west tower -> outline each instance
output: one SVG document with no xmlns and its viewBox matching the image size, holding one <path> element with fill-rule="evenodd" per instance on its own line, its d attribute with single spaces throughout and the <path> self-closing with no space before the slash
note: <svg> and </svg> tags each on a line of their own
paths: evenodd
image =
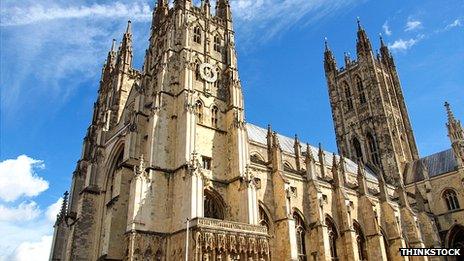
<svg viewBox="0 0 464 261">
<path fill-rule="evenodd" d="M 405 164 L 418 159 L 418 153 L 399 78 L 393 57 L 381 37 L 380 42 L 380 54 L 374 55 L 370 41 L 364 29 L 358 20 L 357 42 L 356 46 L 357 60 L 352 60 L 346 52 L 344 57 L 345 67 L 338 68 L 334 57 L 326 41 L 324 56 L 324 66 L 327 81 L 338 150 L 340 154 L 356 161 L 361 161 L 384 172 L 387 177 L 400 178 L 404 169 Z"/>
</svg>

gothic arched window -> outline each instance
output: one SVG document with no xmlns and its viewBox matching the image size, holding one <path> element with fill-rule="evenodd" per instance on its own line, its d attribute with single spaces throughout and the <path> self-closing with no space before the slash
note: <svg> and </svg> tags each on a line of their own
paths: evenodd
<svg viewBox="0 0 464 261">
<path fill-rule="evenodd" d="M 224 208 L 220 196 L 215 193 L 212 191 L 208 190 L 204 190 L 204 217 L 208 218 L 219 219 L 224 219 Z"/>
<path fill-rule="evenodd" d="M 203 123 L 203 103 L 199 100 L 198 100 L 195 105 L 195 111 L 197 118 L 197 123 Z"/>
<path fill-rule="evenodd" d="M 296 235 L 297 245 L 298 260 L 306 260 L 305 238 L 306 231 L 303 219 L 302 218 L 297 212 L 294 212 L 293 217 L 293 218 L 295 222 L 295 231 Z"/>
<path fill-rule="evenodd" d="M 459 209 L 460 207 L 458 199 L 455 191 L 451 189 L 447 189 L 443 194 L 443 197 L 446 203 L 448 210 L 452 210 Z"/>
<path fill-rule="evenodd" d="M 215 106 L 212 107 L 211 122 L 213 127 L 217 127 L 218 125 L 218 108 Z"/>
<path fill-rule="evenodd" d="M 268 233 L 270 230 L 270 220 L 263 206 L 260 205 L 259 208 L 259 224 L 267 227 Z"/>
<path fill-rule="evenodd" d="M 366 99 L 364 87 L 361 78 L 358 76 L 356 76 L 356 82 L 357 90 L 359 94 L 360 105 L 366 103 Z"/>
<path fill-rule="evenodd" d="M 361 145 L 358 139 L 355 137 L 352 142 L 352 143 L 354 150 L 355 155 L 358 161 L 362 161 L 363 159 L 362 150 Z"/>
<path fill-rule="evenodd" d="M 329 243 L 331 258 L 333 260 L 338 260 L 338 256 L 337 252 L 336 243 L 338 236 L 338 234 L 334 223 L 331 218 L 326 218 L 326 223 L 328 231 L 329 237 Z"/>
<path fill-rule="evenodd" d="M 358 253 L 359 260 L 364 261 L 362 260 L 367 260 L 367 254 L 366 243 L 365 238 L 360 226 L 357 222 L 354 222 L 353 225 L 355 231 Z"/>
<path fill-rule="evenodd" d="M 193 41 L 199 44 L 201 44 L 201 28 L 199 26 L 195 26 L 197 27 L 194 27 L 193 34 Z"/>
<path fill-rule="evenodd" d="M 221 52 L 221 40 L 219 36 L 220 35 L 215 35 L 214 38 L 213 49 L 218 52 Z"/>
<path fill-rule="evenodd" d="M 374 165 L 379 166 L 380 164 L 380 158 L 378 148 L 376 141 L 374 137 L 371 133 L 368 133 L 367 136 L 367 140 L 371 158 L 371 160 Z"/>
<path fill-rule="evenodd" d="M 351 90 L 348 84 L 346 82 L 344 85 L 345 100 L 346 98 L 347 110 L 349 111 L 353 110 L 353 103 Z"/>
</svg>

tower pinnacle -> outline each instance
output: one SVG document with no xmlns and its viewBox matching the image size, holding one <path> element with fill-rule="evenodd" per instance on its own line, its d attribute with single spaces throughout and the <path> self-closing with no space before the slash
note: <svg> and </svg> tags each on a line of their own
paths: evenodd
<svg viewBox="0 0 464 261">
<path fill-rule="evenodd" d="M 456 119 L 449 103 L 445 101 L 445 106 L 447 113 L 448 121 L 446 125 L 448 129 L 448 134 L 455 157 L 459 167 L 464 167 L 464 130 L 462 126 L 460 121 Z"/>
<path fill-rule="evenodd" d="M 365 31 L 361 24 L 359 17 L 357 19 L 357 25 L 358 29 L 357 36 L 357 52 L 358 56 L 361 55 L 366 54 L 370 54 L 372 51 L 372 47 L 369 39 L 366 32 Z"/>
</svg>

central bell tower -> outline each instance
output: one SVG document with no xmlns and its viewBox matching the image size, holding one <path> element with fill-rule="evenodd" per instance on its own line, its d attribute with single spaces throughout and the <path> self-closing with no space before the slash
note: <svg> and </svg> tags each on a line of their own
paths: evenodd
<svg viewBox="0 0 464 261">
<path fill-rule="evenodd" d="M 145 106 L 151 113 L 146 123 L 147 133 L 141 140 L 142 173 L 132 181 L 127 231 L 133 231 L 128 243 L 129 253 L 135 256 L 138 248 L 131 245 L 142 242 L 136 238 L 150 234 L 169 235 L 164 248 L 168 260 L 184 259 L 186 238 L 190 239 L 189 260 L 202 260 L 206 256 L 212 258 L 219 254 L 207 248 L 196 258 L 191 244 L 208 244 L 208 237 L 216 237 L 215 233 L 205 232 L 199 227 L 215 224 L 211 229 L 220 231 L 230 226 L 220 222 L 235 222 L 252 226 L 258 224 L 258 205 L 256 197 L 256 187 L 249 173 L 248 139 L 244 117 L 244 102 L 238 72 L 231 8 L 228 0 L 218 0 L 213 16 L 209 0 L 202 0 L 200 6 L 194 6 L 190 0 L 175 0 L 173 8 L 168 7 L 168 0 L 159 0 L 154 12 L 149 45 L 145 58 L 140 89 L 145 93 Z M 191 226 L 190 236 L 186 235 L 186 226 Z"/>
<path fill-rule="evenodd" d="M 357 44 L 357 60 L 353 60 L 345 53 L 345 67 L 338 68 L 334 57 L 326 41 L 324 56 L 324 65 L 328 88 L 339 154 L 349 158 L 354 161 L 364 162 L 372 168 L 382 171 L 387 178 L 400 179 L 407 163 L 418 159 L 418 153 L 400 82 L 393 58 L 384 42 L 380 38 L 380 54 L 374 55 L 370 41 L 364 29 L 358 20 Z"/>
</svg>

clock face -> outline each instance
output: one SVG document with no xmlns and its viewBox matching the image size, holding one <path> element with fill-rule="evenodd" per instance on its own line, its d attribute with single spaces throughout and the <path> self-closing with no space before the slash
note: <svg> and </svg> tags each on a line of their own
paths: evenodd
<svg viewBox="0 0 464 261">
<path fill-rule="evenodd" d="M 201 77 L 206 81 L 212 83 L 214 83 L 217 79 L 217 75 L 216 71 L 211 64 L 207 63 L 202 63 L 199 68 Z"/>
</svg>

